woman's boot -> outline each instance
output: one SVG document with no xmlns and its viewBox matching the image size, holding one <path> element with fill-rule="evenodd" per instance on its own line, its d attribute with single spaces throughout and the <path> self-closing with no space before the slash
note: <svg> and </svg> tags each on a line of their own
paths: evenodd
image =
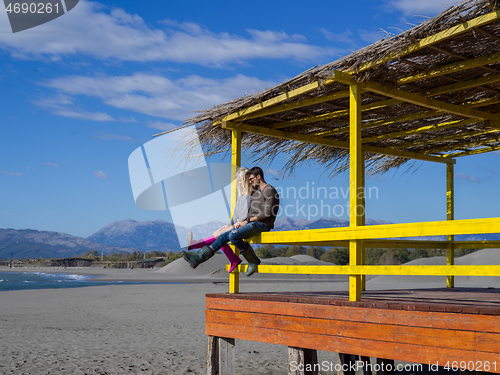
<svg viewBox="0 0 500 375">
<path fill-rule="evenodd" d="M 226 242 L 221 249 L 222 251 L 226 256 L 230 262 L 231 266 L 228 272 L 230 273 L 242 262 L 240 258 L 235 254 L 227 243 Z"/>
</svg>

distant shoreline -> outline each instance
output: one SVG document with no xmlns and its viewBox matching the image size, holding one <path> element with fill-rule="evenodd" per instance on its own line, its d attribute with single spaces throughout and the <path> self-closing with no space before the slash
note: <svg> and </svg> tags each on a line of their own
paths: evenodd
<svg viewBox="0 0 500 375">
<path fill-rule="evenodd" d="M 96 281 L 126 281 L 149 282 L 172 283 L 189 283 L 196 284 L 229 283 L 229 274 L 224 271 L 216 275 L 205 276 L 190 270 L 181 274 L 169 274 L 150 269 L 123 269 L 83 267 L 69 267 L 65 268 L 59 267 L 18 267 L 12 268 L 5 266 L 0 266 L 0 272 L 40 272 L 54 274 L 64 273 L 69 274 L 93 276 L 97 277 Z M 305 279 L 299 275 L 273 275 L 263 274 L 261 275 L 255 275 L 250 278 L 241 275 L 240 280 L 244 283 L 295 282 L 301 283 L 306 282 L 325 282 L 329 283 L 334 282 L 343 282 L 347 281 L 347 277 L 340 279 L 317 279 L 309 278 Z"/>
</svg>

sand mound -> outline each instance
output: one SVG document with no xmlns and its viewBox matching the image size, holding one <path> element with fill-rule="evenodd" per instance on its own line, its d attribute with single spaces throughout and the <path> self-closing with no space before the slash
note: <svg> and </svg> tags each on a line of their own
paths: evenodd
<svg viewBox="0 0 500 375">
<path fill-rule="evenodd" d="M 182 259 L 178 259 L 154 272 L 161 273 L 167 275 L 172 275 L 193 278 L 228 279 L 228 274 L 225 270 L 226 265 L 229 263 L 224 254 L 215 254 L 213 258 L 202 264 L 195 269 L 191 269 L 188 263 Z M 302 281 L 306 280 L 317 281 L 319 280 L 324 281 L 344 281 L 348 276 L 336 275 L 304 275 L 282 274 L 264 274 L 256 273 L 251 277 L 251 281 L 264 280 Z M 290 257 L 279 257 L 267 259 L 262 259 L 262 264 L 271 265 L 332 265 L 332 263 L 324 262 L 307 255 L 298 255 Z M 247 262 L 241 257 L 244 265 Z"/>
<path fill-rule="evenodd" d="M 205 276 L 211 274 L 215 271 L 222 269 L 225 269 L 226 264 L 228 264 L 227 258 L 222 254 L 215 254 L 210 260 L 200 265 L 195 269 L 192 269 L 189 265 L 185 260 L 181 258 L 174 261 L 156 271 L 159 273 L 174 274 L 176 275 L 183 274 L 195 276 Z"/>
</svg>

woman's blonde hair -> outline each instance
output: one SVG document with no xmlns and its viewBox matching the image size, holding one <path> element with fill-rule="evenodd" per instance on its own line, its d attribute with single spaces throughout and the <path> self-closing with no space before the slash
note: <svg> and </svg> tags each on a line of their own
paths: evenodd
<svg viewBox="0 0 500 375">
<path fill-rule="evenodd" d="M 250 183 L 249 179 L 247 175 L 249 169 L 245 167 L 240 167 L 236 172 L 235 177 L 237 184 L 237 186 L 238 196 L 245 195 L 251 195 L 252 191 L 252 187 Z"/>
</svg>

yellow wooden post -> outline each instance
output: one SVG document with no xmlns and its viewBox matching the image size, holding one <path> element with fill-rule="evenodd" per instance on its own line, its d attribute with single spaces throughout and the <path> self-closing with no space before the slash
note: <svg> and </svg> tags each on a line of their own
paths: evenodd
<svg viewBox="0 0 500 375">
<path fill-rule="evenodd" d="M 361 90 L 356 83 L 350 86 L 350 192 L 350 227 L 356 227 L 363 226 L 364 212 L 364 158 L 361 140 Z M 361 265 L 364 245 L 364 240 L 350 240 L 350 266 Z M 349 298 L 352 302 L 361 300 L 362 280 L 361 275 L 349 275 Z"/>
<path fill-rule="evenodd" d="M 364 155 L 362 152 L 362 160 L 361 164 L 362 170 L 361 174 L 362 176 L 362 188 L 363 186 L 362 204 L 361 223 L 360 225 L 364 226 L 365 224 L 366 215 L 366 211 L 365 191 L 366 187 L 365 182 L 366 184 L 365 175 L 365 170 Z M 363 241 L 363 246 L 361 246 L 361 265 L 365 265 L 366 264 L 365 260 L 366 256 L 365 249 L 365 241 Z M 361 275 L 361 290 L 364 291 L 366 290 L 366 275 Z"/>
<path fill-rule="evenodd" d="M 236 130 L 232 129 L 232 157 L 231 161 L 232 165 L 232 173 L 231 196 L 231 216 L 234 210 L 236 204 L 237 194 L 237 189 L 235 177 L 236 171 L 240 167 L 241 163 L 241 130 Z M 239 293 L 239 275 L 238 266 L 229 276 L 229 293 Z M 239 250 L 235 246 L 231 246 L 236 255 L 239 256 Z"/>
<path fill-rule="evenodd" d="M 447 207 L 447 220 L 454 220 L 454 164 L 446 164 L 447 190 L 446 197 Z M 454 235 L 447 235 L 447 265 L 454 265 Z M 454 288 L 454 276 L 447 276 L 447 288 Z"/>
</svg>

